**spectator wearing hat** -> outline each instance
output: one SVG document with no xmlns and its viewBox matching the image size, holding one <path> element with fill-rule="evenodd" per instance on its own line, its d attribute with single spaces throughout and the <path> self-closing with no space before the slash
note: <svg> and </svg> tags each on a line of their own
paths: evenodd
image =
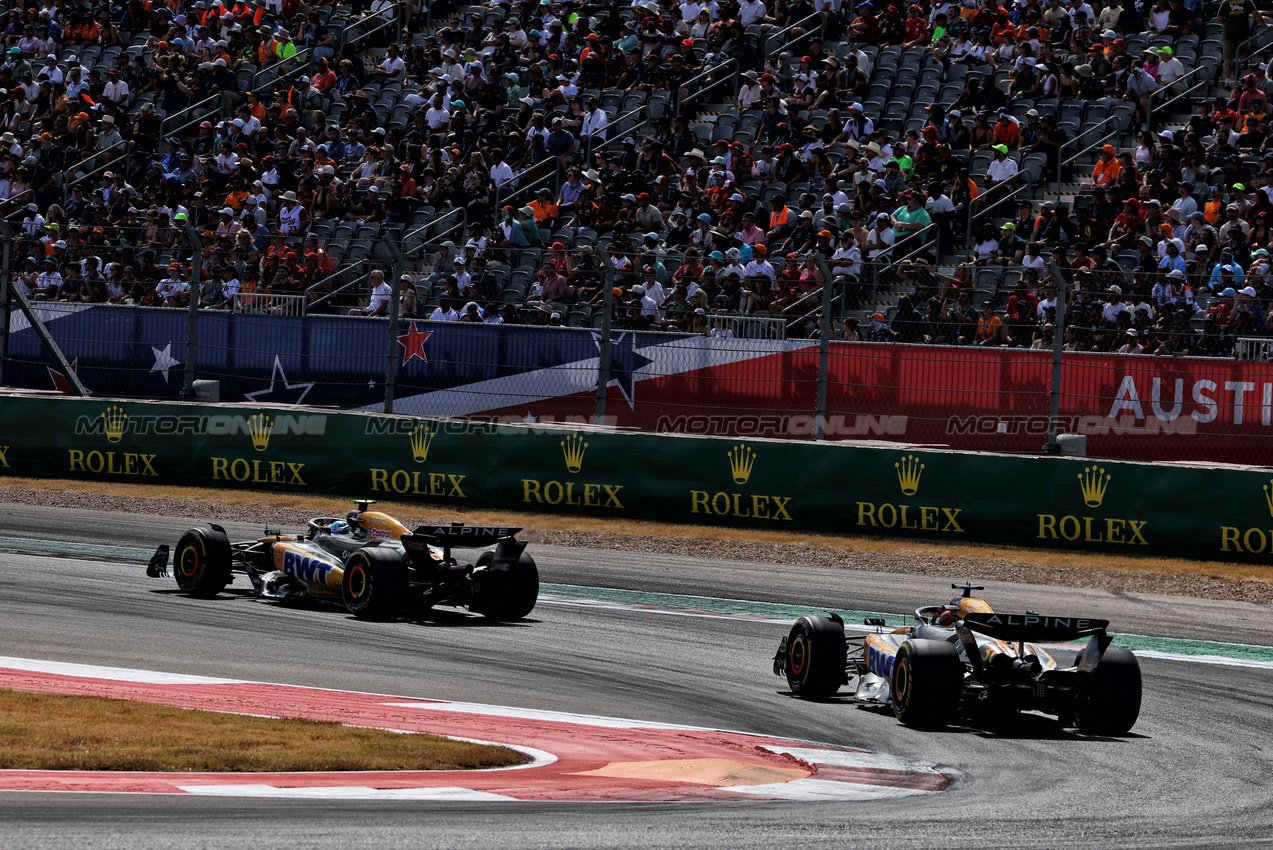
<svg viewBox="0 0 1273 850">
<path fill-rule="evenodd" d="M 885 263 L 891 260 L 895 237 L 891 217 L 887 212 L 876 213 L 866 237 L 865 252 L 866 259 L 873 263 Z"/>
<path fill-rule="evenodd" d="M 1243 283 L 1245 276 L 1244 271 L 1239 263 L 1234 259 L 1234 250 L 1230 247 L 1226 246 L 1221 249 L 1219 262 L 1214 265 L 1208 278 L 1208 285 L 1213 293 L 1220 292 L 1227 287 Z"/>
<path fill-rule="evenodd" d="M 1014 181 L 1018 173 L 1017 163 L 1010 158 L 1008 145 L 1000 143 L 992 146 L 994 157 L 987 168 L 986 179 L 987 185 L 991 186 L 1001 183 Z"/>
<path fill-rule="evenodd" d="M 1117 151 L 1111 144 L 1105 144 L 1100 149 L 1091 179 L 1080 184 L 1080 190 L 1087 191 L 1097 187 L 1104 188 L 1114 185 L 1122 173 L 1123 167 L 1116 155 Z"/>
<path fill-rule="evenodd" d="M 155 295 L 162 305 L 168 307 L 183 307 L 188 301 L 190 287 L 188 282 L 182 276 L 182 267 L 180 263 L 174 261 L 169 264 L 168 271 L 168 277 L 157 282 L 155 289 Z"/>
</svg>

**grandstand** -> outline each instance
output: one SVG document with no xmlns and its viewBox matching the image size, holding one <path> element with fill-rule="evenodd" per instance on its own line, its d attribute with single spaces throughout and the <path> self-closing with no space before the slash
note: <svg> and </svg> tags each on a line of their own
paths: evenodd
<svg viewBox="0 0 1273 850">
<path fill-rule="evenodd" d="M 907 7 L 767 1 L 610 5 L 552 1 L 462 7 L 360 2 L 348 5 L 209 0 L 90 5 L 43 0 L 42 8 L 8 10 L 1 208 L 12 234 L 10 284 L 27 299 L 251 312 L 293 315 L 344 314 L 599 327 L 609 314 L 616 327 L 785 338 L 811 335 L 829 307 L 838 339 L 1036 347 L 1049 338 L 1058 281 L 1066 287 L 1072 350 L 1232 356 L 1242 340 L 1266 336 L 1273 190 L 1269 21 L 1241 4 L 1180 3 L 1169 13 L 1115 3 L 916 3 Z"/>
</svg>

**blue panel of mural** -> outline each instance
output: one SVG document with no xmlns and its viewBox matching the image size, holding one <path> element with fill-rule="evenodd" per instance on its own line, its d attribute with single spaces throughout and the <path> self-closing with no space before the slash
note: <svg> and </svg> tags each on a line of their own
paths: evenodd
<svg viewBox="0 0 1273 850">
<path fill-rule="evenodd" d="M 271 316 L 208 311 L 198 314 L 196 378 L 219 380 L 222 401 L 327 405 L 348 409 L 376 409 L 384 400 L 387 358 L 396 358 L 398 398 L 435 394 L 446 415 L 445 391 L 463 387 L 466 395 L 488 392 L 491 407 L 558 395 L 595 391 L 600 334 L 586 329 L 402 321 L 397 339 L 390 340 L 388 321 L 336 316 Z M 94 395 L 174 400 L 180 396 L 185 373 L 187 320 L 185 311 L 100 305 L 46 304 L 36 310 L 87 389 Z M 24 316 L 15 310 L 11 323 L 9 380 L 12 385 L 36 389 L 65 389 L 69 384 L 46 353 Z M 612 357 L 620 387 L 636 366 L 649 362 L 636 349 L 676 341 L 678 334 L 619 334 Z M 545 369 L 556 376 L 545 383 Z"/>
</svg>

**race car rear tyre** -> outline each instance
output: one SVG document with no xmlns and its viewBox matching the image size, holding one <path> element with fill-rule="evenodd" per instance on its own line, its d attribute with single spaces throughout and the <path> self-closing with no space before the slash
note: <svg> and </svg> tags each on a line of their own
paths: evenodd
<svg viewBox="0 0 1273 850">
<path fill-rule="evenodd" d="M 1130 730 L 1138 718 L 1142 696 L 1142 680 L 1138 661 L 1133 653 L 1121 647 L 1108 647 L 1090 674 L 1088 694 L 1081 701 L 1076 718 L 1078 728 L 1085 733 L 1105 735 L 1122 735 Z"/>
<path fill-rule="evenodd" d="M 958 709 L 965 667 L 954 644 L 940 640 L 908 639 L 899 647 L 890 676 L 890 701 L 896 717 L 905 725 L 920 728 L 937 728 L 945 725 L 953 719 Z"/>
<path fill-rule="evenodd" d="M 496 565 L 493 552 L 487 551 L 480 555 L 472 575 L 472 601 L 469 606 L 471 610 L 493 620 L 508 621 L 522 619 L 531 613 L 537 601 L 539 586 L 539 578 L 536 564 L 531 556 L 523 552 L 514 564 Z"/>
<path fill-rule="evenodd" d="M 350 554 L 345 563 L 342 581 L 342 598 L 347 611 L 358 618 L 372 620 L 385 619 L 398 613 L 405 603 L 408 590 L 408 569 L 404 556 L 396 550 L 386 547 L 370 547 L 357 550 Z"/>
<path fill-rule="evenodd" d="M 183 591 L 196 598 L 212 598 L 223 590 L 231 581 L 231 548 L 228 539 L 223 531 L 206 526 L 189 529 L 179 540 L 174 554 L 173 571 L 177 585 Z"/>
<path fill-rule="evenodd" d="M 843 624 L 827 617 L 805 616 L 796 621 L 787 638 L 786 649 L 785 675 L 792 694 L 806 699 L 823 700 L 833 697 L 846 680 L 847 646 Z"/>
</svg>

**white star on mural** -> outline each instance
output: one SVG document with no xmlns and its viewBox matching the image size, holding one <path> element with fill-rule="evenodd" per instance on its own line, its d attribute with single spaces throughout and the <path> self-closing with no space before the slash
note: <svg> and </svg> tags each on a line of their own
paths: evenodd
<svg viewBox="0 0 1273 850">
<path fill-rule="evenodd" d="M 260 402 L 300 404 L 314 385 L 314 382 L 300 383 L 289 383 L 279 358 L 276 354 L 274 361 L 269 388 L 243 394 L 247 398 Z M 278 383 L 282 383 L 282 388 L 277 388 Z"/>
<path fill-rule="evenodd" d="M 163 380 L 167 383 L 169 375 L 168 373 L 171 368 L 181 365 L 180 361 L 174 358 L 171 353 L 171 343 L 168 343 L 162 350 L 156 347 L 151 346 L 155 359 L 154 364 L 150 370 L 151 373 L 158 372 L 162 373 Z"/>
</svg>

